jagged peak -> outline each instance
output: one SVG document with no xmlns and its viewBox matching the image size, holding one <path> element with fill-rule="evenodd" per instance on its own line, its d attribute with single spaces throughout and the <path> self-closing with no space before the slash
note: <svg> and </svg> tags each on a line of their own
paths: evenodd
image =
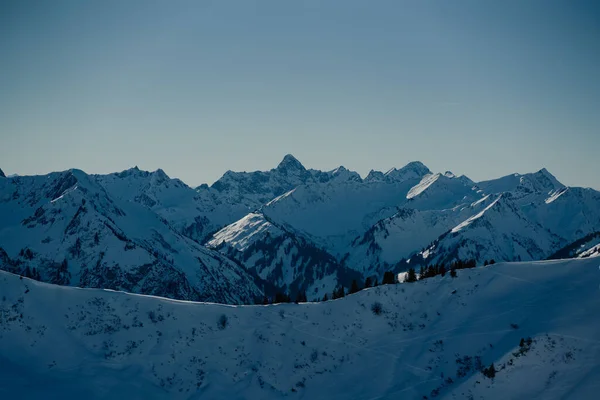
<svg viewBox="0 0 600 400">
<path fill-rule="evenodd" d="M 276 169 L 279 170 L 300 170 L 304 172 L 305 168 L 300 161 L 295 158 L 292 154 L 286 154 L 283 159 L 278 165 Z"/>
<path fill-rule="evenodd" d="M 526 186 L 531 186 L 532 189 L 537 190 L 554 190 L 565 186 L 555 178 L 546 168 L 541 168 L 538 172 L 521 175 L 520 179 L 521 185 Z"/>
<path fill-rule="evenodd" d="M 161 178 L 166 179 L 170 179 L 168 175 L 167 175 L 163 169 L 159 168 L 153 172 L 153 174 Z"/>
<path fill-rule="evenodd" d="M 331 176 L 335 178 L 347 180 L 360 181 L 362 180 L 360 176 L 357 172 L 349 170 L 343 166 L 341 166 L 327 173 Z"/>
<path fill-rule="evenodd" d="M 418 161 L 412 161 L 407 164 L 403 167 L 399 169 L 393 168 L 386 172 L 385 176 L 396 180 L 421 179 L 425 176 L 433 173 L 422 162 Z"/>
<path fill-rule="evenodd" d="M 142 172 L 138 167 L 137 165 L 133 167 L 122 171 L 117 173 L 115 173 L 115 175 L 121 178 L 127 177 L 129 176 L 136 175 Z"/>
<path fill-rule="evenodd" d="M 385 179 L 385 175 L 383 172 L 374 170 L 372 169 L 368 174 L 365 179 L 365 181 L 384 181 Z"/>
</svg>

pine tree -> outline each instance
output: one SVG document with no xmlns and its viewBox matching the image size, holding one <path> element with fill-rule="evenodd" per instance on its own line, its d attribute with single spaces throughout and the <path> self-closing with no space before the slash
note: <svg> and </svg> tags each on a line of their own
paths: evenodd
<svg viewBox="0 0 600 400">
<path fill-rule="evenodd" d="M 496 263 L 494 259 L 492 259 L 489 261 L 489 265 L 492 265 Z"/>
<path fill-rule="evenodd" d="M 376 277 L 374 282 L 373 287 L 375 287 L 379 286 L 378 278 Z"/>
<path fill-rule="evenodd" d="M 416 282 L 417 280 L 416 272 L 414 268 L 410 268 L 407 273 L 406 277 L 405 282 Z"/>
<path fill-rule="evenodd" d="M 390 271 L 385 271 L 383 279 L 382 284 L 395 284 L 396 282 L 396 280 L 394 274 Z"/>
<path fill-rule="evenodd" d="M 295 303 L 303 303 L 307 302 L 307 298 L 305 292 L 301 291 L 300 290 L 297 294 L 296 298 Z"/>
<path fill-rule="evenodd" d="M 372 282 L 371 277 L 367 277 L 365 281 L 365 288 L 370 288 L 372 286 Z"/>
<path fill-rule="evenodd" d="M 322 301 L 328 301 L 329 299 L 328 295 L 326 292 L 323 297 Z"/>
<path fill-rule="evenodd" d="M 439 268 L 439 272 L 443 278 L 445 276 L 446 272 L 445 266 L 442 263 Z"/>
<path fill-rule="evenodd" d="M 450 276 L 453 278 L 456 278 L 457 277 L 457 273 L 455 268 L 451 268 L 450 272 Z"/>
<path fill-rule="evenodd" d="M 487 378 L 493 379 L 495 376 L 496 372 L 495 367 L 493 363 L 491 363 L 491 364 L 488 368 L 484 368 L 482 372 L 484 376 L 489 377 Z"/>
<path fill-rule="evenodd" d="M 486 259 L 484 262 L 484 266 L 488 266 L 488 262 Z"/>
<path fill-rule="evenodd" d="M 418 279 L 420 280 L 425 279 L 426 275 L 425 268 L 424 266 L 421 266 L 419 272 Z"/>
<path fill-rule="evenodd" d="M 351 286 L 349 293 L 350 294 L 352 294 L 358 292 L 360 290 L 356 281 L 357 280 L 353 280 Z"/>
</svg>

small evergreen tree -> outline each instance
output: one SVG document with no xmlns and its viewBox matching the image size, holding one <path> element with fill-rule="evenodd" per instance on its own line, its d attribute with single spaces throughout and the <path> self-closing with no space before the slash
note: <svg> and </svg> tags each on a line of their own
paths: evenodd
<svg viewBox="0 0 600 400">
<path fill-rule="evenodd" d="M 323 297 L 322 301 L 328 301 L 329 299 L 328 295 L 326 292 Z"/>
<path fill-rule="evenodd" d="M 489 265 L 492 265 L 496 263 L 494 259 L 492 259 L 489 261 Z"/>
<path fill-rule="evenodd" d="M 456 278 L 457 277 L 457 273 L 455 268 L 451 268 L 450 272 L 450 276 L 453 278 Z"/>
<path fill-rule="evenodd" d="M 488 266 L 488 262 L 486 259 L 484 262 L 484 266 Z"/>
<path fill-rule="evenodd" d="M 307 298 L 305 292 L 301 291 L 300 290 L 297 294 L 296 298 L 295 303 L 303 303 L 307 302 Z"/>
<path fill-rule="evenodd" d="M 372 281 L 371 277 L 367 277 L 365 281 L 365 288 L 370 288 L 372 285 Z"/>
<path fill-rule="evenodd" d="M 373 287 L 375 287 L 379 286 L 378 278 L 376 277 L 374 282 Z"/>
<path fill-rule="evenodd" d="M 441 266 L 440 264 L 439 271 L 440 275 L 443 277 L 445 276 L 446 272 L 445 266 L 442 264 Z"/>
<path fill-rule="evenodd" d="M 344 286 L 340 286 L 335 289 L 334 290 L 332 294 L 332 299 L 336 299 L 341 298 L 345 296 L 345 291 L 343 287 Z"/>
<path fill-rule="evenodd" d="M 416 272 L 414 268 L 410 268 L 407 273 L 405 280 L 405 282 L 415 282 L 417 281 L 417 277 Z"/>
<path fill-rule="evenodd" d="M 358 292 L 360 290 L 356 281 L 357 280 L 353 280 L 351 286 L 349 293 L 350 294 L 352 294 Z"/>
<path fill-rule="evenodd" d="M 395 284 L 396 282 L 396 280 L 394 274 L 390 271 L 385 271 L 383 279 L 382 284 Z"/>
<path fill-rule="evenodd" d="M 491 364 L 488 368 L 484 368 L 482 372 L 484 376 L 489 377 L 487 378 L 493 379 L 495 376 L 496 372 L 495 367 L 493 363 L 491 363 Z"/>
<path fill-rule="evenodd" d="M 421 266 L 419 272 L 418 279 L 420 280 L 425 279 L 426 275 L 426 271 L 424 266 Z"/>
</svg>

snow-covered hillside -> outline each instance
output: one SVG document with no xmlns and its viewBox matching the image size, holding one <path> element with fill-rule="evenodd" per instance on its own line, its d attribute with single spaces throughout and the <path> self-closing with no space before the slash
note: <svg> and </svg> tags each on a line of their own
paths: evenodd
<svg viewBox="0 0 600 400">
<path fill-rule="evenodd" d="M 241 264 L 267 282 L 274 285 L 294 298 L 299 293 L 305 293 L 309 300 L 319 300 L 326 294 L 330 294 L 333 288 L 339 285 L 349 288 L 352 280 L 363 281 L 363 275 L 348 268 L 329 254 L 302 237 L 288 232 L 283 228 L 267 220 L 263 214 L 251 213 L 239 221 L 224 228 L 215 234 L 213 239 L 207 243 L 208 247 L 216 249 Z"/>
<path fill-rule="evenodd" d="M 540 225 L 527 219 L 516 204 L 508 196 L 499 195 L 496 199 L 483 210 L 465 220 L 441 236 L 424 252 L 419 254 L 425 263 L 448 263 L 457 259 L 466 260 L 470 259 L 481 260 L 535 260 L 544 259 L 556 249 L 561 247 L 566 242 Z"/>
<path fill-rule="evenodd" d="M 458 271 L 458 277 L 440 276 L 413 283 L 378 286 L 332 302 L 259 306 L 231 306 L 186 302 L 110 291 L 53 286 L 0 271 L 0 397 L 25 399 L 200 398 L 411 399 L 503 399 L 596 398 L 600 371 L 600 320 L 600 276 L 597 259 L 568 260 L 504 264 Z"/>
<path fill-rule="evenodd" d="M 579 257 L 580 258 L 600 256 L 600 230 L 589 234 L 565 246 L 549 257 L 547 259 L 555 259 Z"/>
<path fill-rule="evenodd" d="M 100 183 L 110 177 L 100 180 L 77 169 L 43 176 L 0 178 L 0 268 L 53 283 L 76 286 L 106 288 L 191 300 L 203 300 L 230 303 L 247 303 L 262 295 L 252 276 L 241 267 L 220 254 L 204 247 L 180 233 L 164 218 L 142 202 L 130 200 L 136 191 L 127 192 L 124 187 L 114 191 L 123 195 L 114 196 Z M 157 172 L 148 177 L 156 184 L 148 189 L 146 198 L 159 198 L 151 189 L 161 192 L 161 184 L 169 185 L 169 181 Z M 162 202 L 168 206 L 169 193 L 178 194 L 182 187 L 176 183 L 173 187 L 164 186 Z"/>
</svg>

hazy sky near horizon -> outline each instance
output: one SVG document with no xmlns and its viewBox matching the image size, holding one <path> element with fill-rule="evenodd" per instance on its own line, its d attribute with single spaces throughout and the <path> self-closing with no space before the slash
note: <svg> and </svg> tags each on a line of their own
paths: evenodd
<svg viewBox="0 0 600 400">
<path fill-rule="evenodd" d="M 517 172 L 533 172 L 545 167 L 567 185 L 600 187 L 600 2 L 579 0 L 333 1 L 201 1 L 98 0 L 0 1 L 0 167 L 8 174 L 37 174 L 77 167 L 91 173 L 116 172 L 136 165 L 149 171 L 159 168 L 193 186 L 218 179 L 227 170 L 265 170 L 276 166 L 286 153 L 293 153 L 307 168 L 330 169 L 343 165 L 364 175 L 371 169 L 386 170 L 418 159 L 435 171 L 450 170 L 479 181 Z"/>
</svg>

